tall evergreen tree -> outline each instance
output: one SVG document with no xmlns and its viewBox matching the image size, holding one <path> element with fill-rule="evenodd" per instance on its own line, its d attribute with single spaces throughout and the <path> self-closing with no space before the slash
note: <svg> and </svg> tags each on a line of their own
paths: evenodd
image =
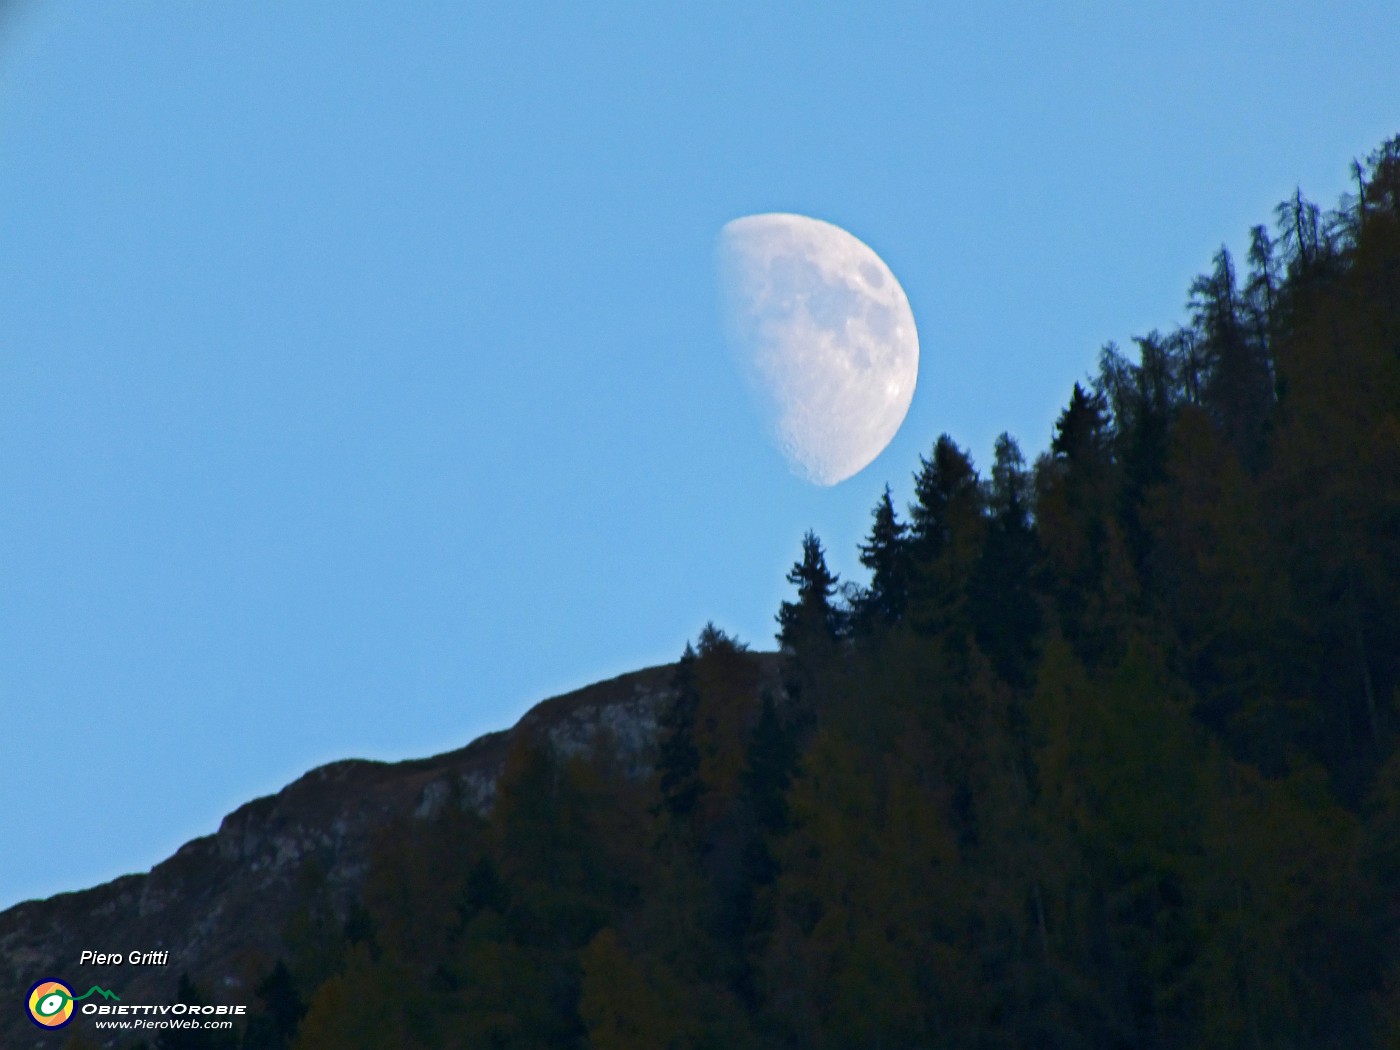
<svg viewBox="0 0 1400 1050">
<path fill-rule="evenodd" d="M 1119 625 L 1101 613 L 1104 603 L 1121 604 L 1123 591 L 1130 589 L 1124 576 L 1128 559 L 1114 504 L 1117 480 L 1114 459 L 1114 437 L 1103 393 L 1090 393 L 1076 382 L 1069 403 L 1057 420 L 1050 456 L 1043 456 L 1037 465 L 1037 527 L 1046 556 L 1047 589 L 1054 598 L 1062 632 L 1083 660 L 1096 662 L 1114 643 Z"/>
<path fill-rule="evenodd" d="M 858 618 L 862 627 L 894 624 L 903 617 L 908 599 L 910 560 L 907 525 L 899 520 L 892 503 L 890 489 L 887 484 L 872 514 L 873 521 L 869 537 L 859 548 L 859 560 L 872 573 L 870 585 L 860 597 Z"/>
<path fill-rule="evenodd" d="M 1080 470 L 1099 469 L 1107 459 L 1108 417 L 1106 399 L 1099 393 L 1090 394 L 1077 381 L 1073 388 L 1070 402 L 1057 420 L 1051 446 L 1053 458 Z"/>
<path fill-rule="evenodd" d="M 1215 255 L 1211 274 L 1198 277 L 1192 285 L 1189 307 L 1207 361 L 1207 378 L 1204 393 L 1205 404 L 1230 445 L 1248 468 L 1257 469 L 1263 452 L 1263 430 L 1272 399 L 1272 384 L 1263 342 L 1250 336 L 1229 250 L 1223 247 Z"/>
<path fill-rule="evenodd" d="M 801 558 L 787 574 L 787 581 L 797 588 L 796 600 L 782 603 L 777 618 L 779 625 L 778 640 L 783 651 L 800 658 L 818 654 L 829 648 L 841 632 L 844 616 L 832 601 L 838 579 L 827 567 L 823 547 L 814 532 L 808 531 L 803 538 Z"/>
<path fill-rule="evenodd" d="M 1162 480 L 1172 423 L 1183 397 L 1169 339 L 1154 331 L 1143 337 L 1135 337 L 1140 361 L 1132 364 L 1111 343 L 1100 355 L 1100 373 L 1095 385 L 1096 392 L 1104 396 L 1112 411 L 1112 458 L 1118 466 L 1119 480 L 1116 509 L 1138 568 L 1145 562 L 1148 544 L 1140 518 L 1141 506 L 1148 491 Z"/>
<path fill-rule="evenodd" d="M 931 458 L 921 460 L 921 469 L 915 477 L 915 503 L 911 505 L 910 551 L 912 564 L 908 618 L 916 629 L 927 635 L 938 634 L 950 627 L 955 627 L 954 635 L 965 641 L 967 624 L 963 613 L 970 583 L 980 557 L 985 528 L 983 488 L 969 456 L 946 434 L 936 441 Z"/>
<path fill-rule="evenodd" d="M 1259 224 L 1251 227 L 1251 241 L 1248 259 L 1250 268 L 1244 291 L 1244 299 L 1251 318 L 1256 340 L 1262 345 L 1266 359 L 1272 360 L 1273 341 L 1278 333 L 1278 297 L 1280 280 L 1276 247 L 1265 225 Z"/>
<path fill-rule="evenodd" d="M 994 441 L 994 456 L 987 502 L 993 520 L 1012 530 L 1022 531 L 1031 529 L 1030 517 L 1033 497 L 1033 488 L 1025 459 L 1017 442 L 1009 433 L 1003 432 Z"/>
<path fill-rule="evenodd" d="M 910 508 L 911 519 L 910 532 L 914 556 L 919 561 L 927 562 L 936 559 L 949 544 L 955 532 L 968 526 L 980 516 L 981 510 L 978 478 L 970 457 L 945 433 L 937 439 L 930 459 L 921 457 L 921 468 L 915 476 L 915 502 Z"/>
<path fill-rule="evenodd" d="M 1298 187 L 1293 196 L 1276 207 L 1275 214 L 1290 277 L 1296 279 L 1305 275 L 1323 256 L 1326 245 L 1319 206 L 1305 199 Z"/>
<path fill-rule="evenodd" d="M 1031 482 L 1020 447 L 1008 433 L 997 437 L 987 497 L 989 516 L 984 547 L 969 591 L 969 611 L 976 640 L 999 674 L 1010 683 L 1020 685 L 1027 681 L 1032 667 L 1034 638 L 1040 627 L 1040 613 L 1033 586 L 1037 560 L 1037 545 L 1031 517 Z"/>
<path fill-rule="evenodd" d="M 663 804 L 673 817 L 684 819 L 693 812 L 700 793 L 699 774 L 699 756 L 695 739 L 695 726 L 699 700 L 695 671 L 697 654 L 688 642 L 672 679 L 674 698 L 662 720 L 662 737 L 658 765 L 659 783 Z"/>
</svg>

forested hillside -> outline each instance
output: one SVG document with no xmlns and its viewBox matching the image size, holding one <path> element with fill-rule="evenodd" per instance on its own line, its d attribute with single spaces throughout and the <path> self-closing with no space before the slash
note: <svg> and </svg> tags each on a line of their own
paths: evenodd
<svg viewBox="0 0 1400 1050">
<path fill-rule="evenodd" d="M 386 835 L 349 916 L 332 907 L 308 874 L 304 911 L 259 988 L 261 1014 L 232 1040 L 161 1045 L 343 1050 L 347 1048 L 984 1047 L 1380 1047 L 1400 1044 L 1400 137 L 1356 167 L 1357 192 L 1329 213 L 1296 194 L 1252 232 L 1246 260 L 1221 249 L 1189 290 L 1183 325 L 1101 350 L 1093 376 L 1073 390 L 1046 451 L 1031 461 L 1004 435 L 984 472 L 946 435 L 917 466 L 914 503 L 904 511 L 885 493 L 860 552 L 868 581 L 835 581 L 815 535 L 805 539 L 777 620 L 784 686 L 765 690 L 746 646 L 710 627 L 682 657 L 654 776 L 629 779 L 606 752 L 565 760 L 523 738 L 510 755 L 489 816 L 458 805 Z"/>
</svg>

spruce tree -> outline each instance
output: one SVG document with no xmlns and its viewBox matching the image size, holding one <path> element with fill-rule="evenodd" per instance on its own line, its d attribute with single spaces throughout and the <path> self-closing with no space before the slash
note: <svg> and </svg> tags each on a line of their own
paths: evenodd
<svg viewBox="0 0 1400 1050">
<path fill-rule="evenodd" d="M 980 496 L 977 475 L 968 456 L 947 434 L 937 438 L 931 459 L 920 458 L 921 468 L 915 476 L 915 503 L 910 507 L 911 523 L 910 533 L 916 560 L 927 562 L 939 557 L 958 527 L 977 517 L 980 512 Z"/>
<path fill-rule="evenodd" d="M 909 564 L 908 526 L 899 520 L 892 503 L 890 489 L 887 484 L 872 514 L 873 521 L 868 540 L 859 546 L 859 561 L 872 572 L 870 585 L 862 594 L 859 603 L 859 619 L 863 628 L 869 628 L 879 624 L 894 624 L 902 618 L 908 600 Z"/>
<path fill-rule="evenodd" d="M 1051 451 L 1054 458 L 1068 464 L 1073 468 L 1092 469 L 1103 464 L 1107 450 L 1108 419 L 1105 398 L 1099 394 L 1089 394 L 1077 381 L 1073 388 L 1070 403 L 1057 419 Z"/>
<path fill-rule="evenodd" d="M 969 590 L 969 610 L 977 643 L 1004 680 L 1017 685 L 1027 682 L 1033 660 L 1033 640 L 1040 627 L 1040 611 L 1033 592 L 1033 577 L 1036 571 L 1037 546 L 1031 518 L 1031 482 L 1018 444 L 1005 432 L 996 441 L 987 501 L 990 515 L 981 556 Z"/>
<path fill-rule="evenodd" d="M 981 552 L 985 527 L 982 486 L 969 456 L 945 434 L 935 444 L 931 459 L 921 459 L 921 468 L 915 479 L 916 502 L 910 507 L 911 529 L 910 547 L 913 567 L 910 589 L 909 618 L 916 629 L 926 634 L 937 634 L 950 627 L 958 637 L 964 635 L 967 622 L 962 614 L 968 587 Z"/>
<path fill-rule="evenodd" d="M 787 581 L 797 587 L 796 601 L 782 603 L 777 618 L 780 628 L 777 636 L 782 651 L 801 658 L 829 647 L 841 631 L 844 617 L 832 601 L 838 579 L 827 567 L 823 547 L 814 532 L 809 531 L 804 535 L 801 558 L 787 574 Z"/>
<path fill-rule="evenodd" d="M 694 809 L 700 793 L 700 784 L 698 779 L 699 757 L 695 741 L 695 722 L 699 701 L 699 694 L 695 676 L 696 651 L 688 642 L 673 677 L 672 686 L 675 697 L 662 720 L 662 738 L 658 763 L 659 782 L 663 804 L 674 818 L 686 818 Z"/>
</svg>

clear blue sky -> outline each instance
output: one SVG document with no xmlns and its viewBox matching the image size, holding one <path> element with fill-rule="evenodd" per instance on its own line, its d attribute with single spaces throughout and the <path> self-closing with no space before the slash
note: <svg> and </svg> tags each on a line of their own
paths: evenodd
<svg viewBox="0 0 1400 1050">
<path fill-rule="evenodd" d="M 1296 185 L 1328 207 L 1347 186 L 1347 163 L 1400 129 L 1400 6 L 1391 1 L 1300 4 L 523 4 L 54 2 L 6 8 L 0 25 L 0 906 L 146 869 L 238 805 L 336 757 L 411 757 L 458 747 L 549 695 L 677 655 L 708 619 L 764 648 L 804 529 L 815 527 L 846 575 L 884 482 L 906 503 L 918 455 L 948 430 L 985 466 L 994 435 L 1007 428 L 1034 454 L 1102 342 L 1169 325 L 1222 240 L 1236 247 Z M 771 209 L 809 214 L 844 226 L 883 255 L 908 292 L 923 342 L 920 382 L 902 432 L 869 469 L 831 490 L 798 481 L 763 439 L 721 345 L 710 252 L 724 221 Z"/>
</svg>

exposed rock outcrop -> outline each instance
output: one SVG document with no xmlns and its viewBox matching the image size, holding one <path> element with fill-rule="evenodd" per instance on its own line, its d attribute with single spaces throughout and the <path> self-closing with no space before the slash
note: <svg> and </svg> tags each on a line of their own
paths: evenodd
<svg viewBox="0 0 1400 1050">
<path fill-rule="evenodd" d="M 544 702 L 531 709 L 512 729 L 483 736 L 464 748 L 430 758 L 392 763 L 347 759 L 312 770 L 275 795 L 250 801 L 226 817 L 215 834 L 192 840 L 146 874 L 129 875 L 91 889 L 19 904 L 0 914 L 0 1000 L 13 1006 L 0 1013 L 0 1047 L 53 1047 L 62 1040 L 29 1024 L 21 1001 L 34 981 L 50 977 L 71 982 L 80 993 L 94 983 L 114 988 L 127 1003 L 170 1003 L 181 972 L 192 974 L 216 1002 L 257 1004 L 250 984 L 280 952 L 282 932 L 298 901 L 298 883 L 311 861 L 340 899 L 351 900 L 366 872 L 376 832 L 390 822 L 429 818 L 454 800 L 485 812 L 492 804 L 502 766 L 512 741 L 521 733 L 547 742 L 563 757 L 585 752 L 606 733 L 626 773 L 638 777 L 649 773 L 664 711 L 671 698 L 672 666 L 663 666 L 630 673 Z M 169 950 L 166 966 L 79 966 L 83 949 L 100 951 Z M 757 656 L 772 674 L 772 657 Z"/>
</svg>

